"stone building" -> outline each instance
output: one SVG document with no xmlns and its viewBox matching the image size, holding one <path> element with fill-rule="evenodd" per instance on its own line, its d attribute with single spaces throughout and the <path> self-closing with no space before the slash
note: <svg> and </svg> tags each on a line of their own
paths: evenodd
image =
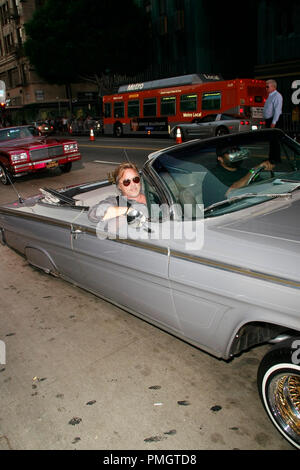
<svg viewBox="0 0 300 470">
<path fill-rule="evenodd" d="M 100 111 L 100 104 L 96 87 L 89 83 L 71 84 L 71 90 L 72 96 L 67 96 L 67 91 L 64 86 L 48 84 L 37 75 L 34 69 L 24 54 L 23 46 L 25 41 L 25 33 L 24 24 L 30 20 L 35 10 L 44 3 L 44 0 L 0 0 L 0 79 L 6 83 L 6 105 L 5 114 L 10 121 L 15 124 L 49 118 L 68 116 L 72 113 L 78 116 L 87 114 L 98 115 Z"/>
</svg>

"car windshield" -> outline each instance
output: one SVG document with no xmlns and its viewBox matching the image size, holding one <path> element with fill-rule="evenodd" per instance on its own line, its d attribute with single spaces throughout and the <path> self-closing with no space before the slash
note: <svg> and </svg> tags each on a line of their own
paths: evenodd
<svg viewBox="0 0 300 470">
<path fill-rule="evenodd" d="M 267 130 L 248 134 L 233 135 L 214 139 L 210 139 L 205 142 L 197 141 L 168 149 L 153 160 L 152 167 L 159 177 L 163 186 L 174 204 L 180 205 L 186 215 L 185 207 L 189 207 L 188 212 L 193 219 L 203 216 L 202 208 L 206 217 L 218 216 L 258 204 L 276 197 L 290 197 L 292 192 L 300 187 L 300 145 L 280 131 Z M 198 204 L 202 211 L 196 211 Z M 226 169 L 222 164 L 225 160 Z"/>
<path fill-rule="evenodd" d="M 13 127 L 15 128 L 10 128 L 0 129 L 0 142 L 13 140 L 22 138 L 31 137 L 32 137 L 32 133 L 30 131 L 27 127 Z"/>
</svg>

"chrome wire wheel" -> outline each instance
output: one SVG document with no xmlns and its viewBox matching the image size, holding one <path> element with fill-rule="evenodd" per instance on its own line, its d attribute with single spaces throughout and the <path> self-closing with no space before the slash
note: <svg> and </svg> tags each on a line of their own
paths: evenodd
<svg viewBox="0 0 300 470">
<path fill-rule="evenodd" d="M 266 392 L 266 399 L 269 403 L 270 410 L 274 419 L 275 419 L 277 425 L 284 430 L 287 435 L 300 446 L 300 375 L 296 375 L 291 371 L 286 371 L 275 375 L 269 382 Z"/>
<path fill-rule="evenodd" d="M 258 383 L 260 395 L 264 406 L 273 423 L 284 437 L 297 448 L 300 449 L 300 364 L 292 363 L 290 353 L 274 350 L 262 360 L 258 373 Z"/>
</svg>

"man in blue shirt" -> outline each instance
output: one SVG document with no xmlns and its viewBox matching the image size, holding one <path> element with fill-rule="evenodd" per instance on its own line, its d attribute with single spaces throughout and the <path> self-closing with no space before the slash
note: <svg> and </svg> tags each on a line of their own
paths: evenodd
<svg viewBox="0 0 300 470">
<path fill-rule="evenodd" d="M 277 90 L 277 84 L 275 80 L 271 79 L 266 81 L 266 88 L 268 95 L 268 97 L 265 103 L 263 111 L 263 116 L 266 122 L 266 127 L 268 128 L 281 127 L 282 106 L 283 100 L 282 96 Z"/>
</svg>

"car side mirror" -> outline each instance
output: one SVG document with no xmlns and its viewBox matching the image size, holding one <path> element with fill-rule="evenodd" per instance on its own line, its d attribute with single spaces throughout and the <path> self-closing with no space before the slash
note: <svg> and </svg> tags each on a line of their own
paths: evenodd
<svg viewBox="0 0 300 470">
<path fill-rule="evenodd" d="M 140 211 L 135 209 L 130 209 L 129 213 L 127 215 L 127 222 L 131 227 L 139 229 L 142 229 L 149 233 L 153 232 L 152 231 L 151 229 L 146 222 L 147 222 L 146 216 Z"/>
</svg>

